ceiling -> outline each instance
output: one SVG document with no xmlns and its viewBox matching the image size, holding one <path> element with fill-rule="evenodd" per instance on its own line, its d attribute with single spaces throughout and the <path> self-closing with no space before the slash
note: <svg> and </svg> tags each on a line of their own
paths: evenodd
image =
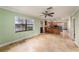
<svg viewBox="0 0 79 59">
<path fill-rule="evenodd" d="M 4 7 L 0 7 L 1 8 L 7 9 L 13 11 L 22 13 L 28 15 L 41 18 L 41 16 L 40 16 L 43 11 L 50 6 L 2 6 Z M 53 18 L 61 18 L 69 16 L 78 8 L 79 8 L 78 6 L 53 6 L 53 10 L 55 13 Z M 43 17 L 42 16 L 42 18 L 43 18 Z"/>
</svg>

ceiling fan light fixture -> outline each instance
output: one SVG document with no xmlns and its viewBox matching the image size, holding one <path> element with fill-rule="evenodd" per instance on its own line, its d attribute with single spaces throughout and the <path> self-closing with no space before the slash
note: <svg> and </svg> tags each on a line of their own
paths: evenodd
<svg viewBox="0 0 79 59">
<path fill-rule="evenodd" d="M 46 16 L 53 17 L 54 12 L 52 12 L 53 7 L 51 7 L 47 8 L 44 12 L 41 13 L 46 17 L 44 18 L 48 17 Z"/>
</svg>

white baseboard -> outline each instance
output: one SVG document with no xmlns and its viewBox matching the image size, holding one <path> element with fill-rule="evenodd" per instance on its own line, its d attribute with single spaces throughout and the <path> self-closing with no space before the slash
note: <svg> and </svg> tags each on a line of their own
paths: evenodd
<svg viewBox="0 0 79 59">
<path fill-rule="evenodd" d="M 79 42 L 78 44 L 75 40 L 75 44 L 77 45 L 78 48 L 79 46 Z"/>
<path fill-rule="evenodd" d="M 9 42 L 2 44 L 0 46 L 1 47 L 8 45 L 12 43 L 14 43 L 22 40 L 26 38 L 22 38 L 20 39 L 19 39 Z"/>
<path fill-rule="evenodd" d="M 0 44 L 0 48 L 1 47 L 14 43 L 20 41 L 24 39 L 28 39 L 29 38 L 26 37 L 22 38 L 9 42 L 2 44 Z M 32 37 L 36 36 L 36 35 L 40 35 L 38 34 L 36 34 L 33 36 Z M 30 38 L 31 38 L 31 37 L 30 37 Z"/>
</svg>

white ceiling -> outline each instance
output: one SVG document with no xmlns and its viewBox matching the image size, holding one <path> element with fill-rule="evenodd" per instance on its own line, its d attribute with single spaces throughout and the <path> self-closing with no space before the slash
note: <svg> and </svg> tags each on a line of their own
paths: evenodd
<svg viewBox="0 0 79 59">
<path fill-rule="evenodd" d="M 3 6 L 5 7 L 0 7 L 1 8 L 7 9 L 13 11 L 22 13 L 28 15 L 36 17 L 42 17 L 40 16 L 43 11 L 50 6 Z M 75 6 L 53 6 L 53 11 L 55 12 L 54 17 L 55 18 L 60 18 L 64 17 L 69 16 L 78 8 L 79 8 L 79 7 Z"/>
</svg>

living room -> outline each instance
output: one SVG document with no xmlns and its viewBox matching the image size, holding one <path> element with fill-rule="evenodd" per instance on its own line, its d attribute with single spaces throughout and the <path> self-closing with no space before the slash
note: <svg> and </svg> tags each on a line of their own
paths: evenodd
<svg viewBox="0 0 79 59">
<path fill-rule="evenodd" d="M 52 7 L 44 6 L 23 6 L 25 7 L 19 6 L 15 6 L 9 7 L 11 6 L 3 6 L 5 7 L 0 7 L 0 28 L 1 26 L 0 33 L 0 48 L 1 46 L 0 50 L 3 51 L 75 51 L 79 51 L 79 49 L 77 48 L 79 44 L 78 33 L 79 30 L 77 29 L 78 27 L 78 22 L 77 24 L 78 20 L 79 12 L 78 6 L 51 6 Z M 22 43 L 24 45 L 19 48 L 23 47 L 23 49 L 19 50 L 17 49 L 20 49 L 16 47 Z M 58 47 L 56 47 L 54 43 L 57 42 L 59 43 L 57 45 Z M 63 39 L 68 39 L 67 43 L 66 40 L 65 42 L 63 40 Z M 25 45 L 27 45 L 27 48 L 25 48 Z M 27 43 L 23 43 L 27 41 L 28 41 Z M 67 45 L 63 44 L 66 42 L 66 44 Z M 53 42 L 53 44 L 49 44 L 51 43 Z M 43 43 L 45 43 L 44 45 L 43 47 Z M 60 46 L 62 47 L 64 48 L 60 48 Z M 30 46 L 33 45 L 34 47 Z M 53 9 L 52 10 L 52 11 L 49 10 Z M 56 40 L 56 41 L 54 40 L 55 38 Z M 64 47 L 66 46 L 68 46 L 66 47 L 68 48 Z M 57 48 L 55 49 L 54 49 L 55 47 Z M 45 46 L 48 45 L 47 47 Z M 72 48 L 74 47 L 75 49 Z M 74 20 L 75 18 L 75 22 Z M 65 46 L 62 46 L 64 45 L 65 45 Z M 67 49 L 65 50 L 65 49 L 65 48 Z M 50 13 L 52 14 L 49 14 Z M 41 40 L 43 41 L 40 41 Z"/>
</svg>

